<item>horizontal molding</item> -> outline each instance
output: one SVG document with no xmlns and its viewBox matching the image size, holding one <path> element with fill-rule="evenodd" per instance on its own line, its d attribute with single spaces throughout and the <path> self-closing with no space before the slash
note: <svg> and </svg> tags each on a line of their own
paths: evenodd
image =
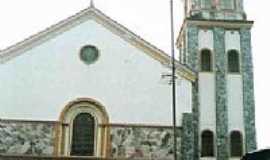
<svg viewBox="0 0 270 160">
<path fill-rule="evenodd" d="M 184 32 L 189 25 L 193 25 L 204 28 L 205 27 L 210 27 L 208 28 L 215 27 L 219 27 L 230 30 L 230 29 L 239 30 L 242 28 L 246 28 L 250 29 L 253 27 L 254 21 L 244 20 L 218 20 L 204 19 L 200 19 L 186 18 L 183 23 L 179 32 L 179 34 L 176 43 L 176 45 L 179 49 L 181 46 L 180 42 L 184 36 Z"/>
<path fill-rule="evenodd" d="M 109 127 L 114 128 L 112 127 L 128 128 L 132 127 L 132 128 L 136 127 L 137 128 L 158 128 L 173 129 L 173 126 L 167 125 L 150 124 L 138 123 L 109 123 L 107 124 L 99 124 L 100 127 Z M 0 123 L 27 123 L 32 124 L 30 123 L 42 124 L 59 125 L 69 126 L 69 124 L 58 122 L 60 121 L 54 121 L 38 120 L 34 120 L 16 119 L 0 119 Z M 178 125 L 177 129 L 181 129 L 183 127 L 179 126 Z"/>
<path fill-rule="evenodd" d="M 238 20 L 203 20 L 189 19 L 185 19 L 184 25 L 194 25 L 198 26 L 215 27 L 221 27 L 227 29 L 240 29 L 244 27 L 245 28 L 252 28 L 254 21 Z"/>
<path fill-rule="evenodd" d="M 129 127 L 136 128 L 158 128 L 173 129 L 173 126 L 165 125 L 158 125 L 150 124 L 146 124 L 140 123 L 142 124 L 134 123 L 111 123 L 109 124 L 101 124 L 98 126 L 104 127 L 108 127 L 115 128 L 113 127 L 117 128 L 115 127 L 124 128 L 131 128 Z M 181 129 L 180 125 L 179 127 L 178 125 L 177 129 Z"/>
<path fill-rule="evenodd" d="M 53 121 L 39 120 L 33 120 L 19 119 L 0 119 L 0 123 L 38 123 L 43 124 L 41 123 L 46 124 L 61 124 L 61 122 L 57 121 Z"/>
</svg>

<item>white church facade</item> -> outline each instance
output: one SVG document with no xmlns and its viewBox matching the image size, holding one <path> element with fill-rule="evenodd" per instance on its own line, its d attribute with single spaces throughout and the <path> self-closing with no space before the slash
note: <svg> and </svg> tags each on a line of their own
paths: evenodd
<svg viewBox="0 0 270 160">
<path fill-rule="evenodd" d="M 164 52 L 137 35 L 109 17 L 93 5 L 31 37 L 0 52 L 0 158 L 37 157 L 79 157 L 121 159 L 173 159 L 173 129 L 171 121 L 171 58 Z M 255 112 L 251 44 L 251 29 L 254 22 L 246 20 L 242 0 L 185 0 L 185 18 L 176 44 L 180 54 L 176 67 L 177 80 L 176 89 L 177 139 L 179 159 L 188 160 L 227 160 L 232 159 L 239 160 L 244 153 L 256 150 Z"/>
</svg>

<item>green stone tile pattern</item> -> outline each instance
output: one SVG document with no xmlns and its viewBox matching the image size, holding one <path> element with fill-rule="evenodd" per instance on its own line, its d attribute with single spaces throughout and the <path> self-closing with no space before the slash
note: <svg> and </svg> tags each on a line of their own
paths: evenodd
<svg viewBox="0 0 270 160">
<path fill-rule="evenodd" d="M 0 154 L 4 154 L 27 155 L 38 155 L 36 156 L 45 155 L 51 155 L 53 154 L 54 144 L 54 126 L 53 124 L 45 123 L 40 123 L 8 122 L 4 122 L 0 121 Z"/>
<path fill-rule="evenodd" d="M 194 135 L 195 137 L 194 133 L 193 124 L 191 123 L 193 120 L 193 114 L 189 113 L 184 113 L 186 114 L 183 114 L 182 122 L 181 139 L 182 139 L 181 144 L 181 160 L 194 160 Z"/>
<path fill-rule="evenodd" d="M 199 140 L 199 134 L 200 136 L 199 129 L 199 115 L 200 117 L 199 110 L 199 97 L 198 93 L 199 93 L 198 85 L 198 81 L 197 81 L 193 83 L 192 88 L 192 100 L 193 106 L 192 110 L 193 114 L 193 119 L 192 124 L 193 122 L 194 138 L 194 160 L 199 160 L 200 158 Z"/>
<path fill-rule="evenodd" d="M 256 150 L 256 140 L 255 119 L 255 109 L 254 94 L 253 73 L 252 53 L 251 50 L 251 36 L 250 29 L 246 29 L 244 28 L 240 30 L 241 42 L 241 52 L 242 58 L 241 56 L 242 62 L 242 67 L 241 65 L 243 80 L 243 100 L 244 112 L 245 132 L 246 152 L 248 152 Z"/>
<path fill-rule="evenodd" d="M 228 142 L 228 126 L 227 95 L 226 73 L 226 64 L 225 43 L 225 32 L 224 28 L 214 28 L 214 45 L 215 61 L 216 83 L 216 135 L 217 153 L 216 158 L 217 156 L 217 160 L 227 160 L 229 159 Z"/>
<path fill-rule="evenodd" d="M 186 64 L 196 72 L 199 72 L 199 68 L 198 45 L 198 27 L 190 25 L 190 26 L 187 27 L 187 35 L 188 39 L 187 44 L 187 54 L 188 58 L 187 61 L 188 63 Z M 199 158 L 199 112 L 198 87 L 198 81 L 195 81 L 192 85 L 192 106 L 193 118 L 191 122 L 189 122 L 193 124 L 193 132 L 194 139 L 193 143 L 193 148 L 189 148 L 194 150 L 194 160 L 198 160 Z M 188 155 L 181 155 L 184 157 L 188 157 Z M 192 144 L 189 145 L 192 146 Z"/>
<path fill-rule="evenodd" d="M 187 65 L 195 71 L 198 72 L 199 70 L 199 65 L 198 48 L 198 28 L 196 26 L 190 25 L 187 28 L 187 38 L 188 36 L 187 45 Z"/>
<path fill-rule="evenodd" d="M 196 5 L 200 5 L 201 1 L 200 3 L 200 0 L 193 0 L 194 4 Z"/>
<path fill-rule="evenodd" d="M 159 128 L 143 127 L 133 127 L 131 126 L 119 127 L 114 126 L 110 128 L 111 142 L 111 153 L 110 157 L 118 159 L 119 158 L 152 159 L 173 160 L 173 129 L 171 128 L 157 127 Z M 179 155 L 180 143 L 180 129 L 177 131 L 178 153 Z"/>
</svg>

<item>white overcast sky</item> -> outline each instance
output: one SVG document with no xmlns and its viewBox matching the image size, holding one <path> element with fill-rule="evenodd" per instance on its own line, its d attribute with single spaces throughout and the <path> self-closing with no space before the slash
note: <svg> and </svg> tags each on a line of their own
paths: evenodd
<svg viewBox="0 0 270 160">
<path fill-rule="evenodd" d="M 21 1 L 17 0 L 0 0 L 0 49 L 3 49 L 36 33 L 72 15 L 89 6 L 90 0 L 25 0 Z M 270 147 L 270 107 L 269 103 L 270 97 L 270 74 L 267 70 L 270 66 L 268 49 L 270 33 L 270 23 L 269 19 L 270 13 L 270 0 L 245 0 L 245 9 L 249 20 L 255 20 L 255 24 L 252 31 L 253 49 L 253 54 L 255 70 L 256 121 L 258 144 L 259 148 L 263 148 Z M 169 53 L 170 49 L 169 0 L 95 0 L 96 7 L 112 18 L 116 20 L 134 32 L 161 49 Z M 180 0 L 175 0 L 175 25 L 176 33 L 179 31 L 182 20 L 183 7 Z"/>
</svg>

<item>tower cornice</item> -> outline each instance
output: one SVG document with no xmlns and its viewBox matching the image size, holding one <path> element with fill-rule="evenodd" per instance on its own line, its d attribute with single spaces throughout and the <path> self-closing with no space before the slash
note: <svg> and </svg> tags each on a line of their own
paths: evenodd
<svg viewBox="0 0 270 160">
<path fill-rule="evenodd" d="M 217 27 L 221 27 L 225 29 L 231 29 L 235 30 L 239 29 L 239 30 L 243 28 L 250 29 L 253 27 L 254 21 L 240 20 L 212 20 L 194 19 L 186 18 L 184 21 L 178 36 L 176 44 L 179 47 L 181 39 L 181 37 L 183 37 L 184 31 L 186 27 L 191 26 L 195 26 L 203 28 L 210 28 Z"/>
<path fill-rule="evenodd" d="M 200 20 L 186 18 L 184 22 L 184 25 L 193 25 L 207 27 L 222 27 L 226 29 L 239 29 L 244 27 L 245 28 L 252 28 L 254 21 L 240 20 Z"/>
</svg>

